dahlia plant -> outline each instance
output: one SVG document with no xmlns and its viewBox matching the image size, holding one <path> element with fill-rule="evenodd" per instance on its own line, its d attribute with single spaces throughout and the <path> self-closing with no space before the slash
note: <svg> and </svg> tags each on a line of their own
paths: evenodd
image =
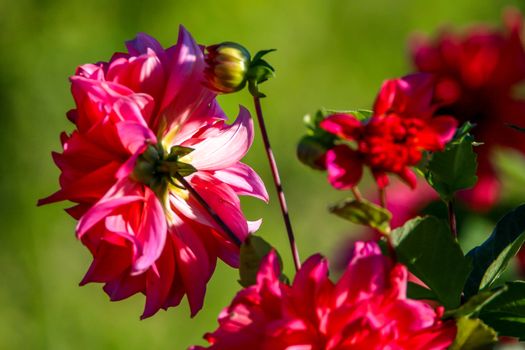
<svg viewBox="0 0 525 350">
<path fill-rule="evenodd" d="M 371 110 L 361 109 L 338 111 L 324 109 L 306 118 L 307 134 L 298 142 L 298 158 L 311 168 L 327 172 L 328 182 L 338 191 L 349 191 L 351 195 L 330 206 L 331 213 L 375 232 L 371 240 L 354 242 L 342 276 L 330 279 L 328 259 L 317 253 L 301 262 L 279 173 L 264 120 L 260 84 L 274 76 L 274 69 L 264 57 L 274 50 L 262 50 L 253 55 L 239 43 L 226 42 L 205 47 L 199 46 L 182 26 L 177 44 L 165 49 L 152 37 L 142 33 L 127 43 L 126 53 L 115 53 L 109 61 L 82 65 L 70 79 L 75 108 L 66 114 L 74 131 L 61 134 L 62 151 L 52 156 L 61 172 L 59 190 L 38 204 L 66 201 L 74 203 L 67 211 L 77 221 L 76 236 L 94 257 L 81 283 L 101 283 L 113 302 L 142 292 L 146 298 L 142 318 L 153 316 L 158 310 L 177 306 L 186 295 L 193 317 L 201 308 L 218 259 L 239 270 L 241 290 L 219 316 L 219 328 L 203 336 L 209 345 L 195 345 L 190 349 L 347 350 L 359 349 L 389 350 L 491 349 L 501 336 L 525 340 L 525 282 L 503 278 L 505 270 L 525 240 L 525 204 L 502 216 L 488 240 L 466 253 L 457 242 L 462 233 L 456 222 L 457 197 L 475 209 L 492 205 L 498 200 L 495 176 L 486 152 L 493 143 L 519 148 L 525 137 L 519 134 L 522 101 L 510 96 L 510 89 L 525 77 L 525 56 L 521 34 L 521 17 L 513 13 L 507 17 L 508 33 L 475 32 L 465 39 L 446 34 L 435 44 L 420 40 L 412 47 L 418 72 L 383 82 Z M 251 94 L 291 250 L 296 276 L 286 277 L 278 250 L 255 233 L 262 221 L 247 221 L 238 196 L 245 195 L 268 201 L 268 193 L 258 174 L 241 160 L 251 147 L 255 133 L 249 110 L 241 106 L 236 120 L 230 125 L 217 100 L 217 94 L 240 92 L 247 86 Z M 448 215 L 418 215 L 428 198 L 443 200 Z M 369 172 L 374 181 L 375 194 L 360 191 Z M 391 184 L 392 177 L 400 179 L 403 184 Z"/>
</svg>

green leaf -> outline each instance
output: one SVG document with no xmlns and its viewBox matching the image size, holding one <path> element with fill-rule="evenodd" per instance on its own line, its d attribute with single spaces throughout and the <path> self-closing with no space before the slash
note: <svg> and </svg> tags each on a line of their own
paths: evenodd
<svg viewBox="0 0 525 350">
<path fill-rule="evenodd" d="M 436 300 L 438 299 L 434 292 L 418 284 L 412 282 L 408 282 L 407 287 L 407 294 L 408 298 L 412 299 L 423 300 Z"/>
<path fill-rule="evenodd" d="M 239 270 L 240 278 L 239 282 L 243 287 L 247 287 L 256 283 L 256 277 L 261 263 L 264 257 L 274 248 L 261 237 L 254 235 L 249 235 L 242 244 L 240 250 L 240 261 Z M 282 261 L 280 256 L 278 254 L 280 267 L 282 271 Z"/>
<path fill-rule="evenodd" d="M 465 295 L 468 297 L 477 293 L 478 290 L 484 290 L 490 288 L 506 268 L 509 262 L 516 254 L 525 240 L 525 205 L 521 205 L 512 211 L 506 214 L 496 225 L 490 237 L 481 245 L 473 249 L 466 255 L 472 259 L 474 268 L 470 274 L 464 289 Z"/>
<path fill-rule="evenodd" d="M 444 315 L 445 318 L 451 317 L 458 318 L 462 316 L 469 316 L 475 314 L 477 315 L 480 311 L 484 307 L 492 301 L 501 294 L 507 290 L 507 287 L 502 287 L 495 290 L 481 292 L 473 296 L 465 303 L 456 309 L 447 311 Z"/>
<path fill-rule="evenodd" d="M 485 324 L 479 319 L 471 319 L 467 317 L 462 317 L 457 320 L 457 334 L 454 342 L 448 350 L 491 350 L 497 341 L 497 333 L 491 328 Z"/>
<path fill-rule="evenodd" d="M 452 236 L 446 222 L 430 216 L 422 218 L 416 218 L 409 221 L 403 226 L 393 231 L 391 235 L 399 262 L 403 263 L 413 274 L 419 278 L 433 291 L 440 302 L 448 309 L 457 308 L 460 304 L 461 292 L 471 268 L 470 262 L 464 256 L 458 243 Z"/>
<path fill-rule="evenodd" d="M 433 154 L 428 164 L 428 170 L 427 179 L 429 183 L 439 194 L 442 199 L 446 201 L 450 201 L 458 190 L 466 189 L 474 186 L 477 180 L 476 172 L 477 168 L 477 158 L 473 148 L 473 141 L 471 137 L 465 137 L 460 140 L 461 141 L 450 143 L 443 152 L 437 152 Z"/>
<path fill-rule="evenodd" d="M 345 110 L 323 109 L 325 117 L 332 114 L 350 114 L 360 121 L 365 121 L 369 119 L 373 115 L 373 111 L 364 109 L 346 110 Z"/>
<path fill-rule="evenodd" d="M 493 299 L 482 309 L 479 317 L 487 324 L 495 329 L 499 335 L 515 337 L 525 340 L 525 281 L 515 281 L 506 283 L 506 290 Z"/>
<path fill-rule="evenodd" d="M 348 198 L 329 207 L 329 211 L 334 214 L 351 222 L 358 224 L 367 226 L 378 230 L 383 233 L 387 233 L 390 229 L 391 212 L 379 206 L 365 200 L 358 201 L 353 199 Z"/>
</svg>

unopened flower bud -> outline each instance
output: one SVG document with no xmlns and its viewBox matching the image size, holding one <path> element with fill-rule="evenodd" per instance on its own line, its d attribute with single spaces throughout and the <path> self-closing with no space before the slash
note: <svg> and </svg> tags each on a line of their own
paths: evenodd
<svg viewBox="0 0 525 350">
<path fill-rule="evenodd" d="M 314 169 L 321 170 L 326 170 L 325 159 L 326 153 L 329 149 L 320 141 L 312 136 L 304 136 L 300 141 L 297 147 L 297 156 L 302 163 Z"/>
<path fill-rule="evenodd" d="M 206 60 L 207 66 L 205 70 L 206 83 L 209 88 L 218 93 L 229 93 L 239 91 L 246 85 L 247 75 L 250 65 L 250 54 L 248 50 L 239 44 L 231 42 L 225 42 L 220 44 L 207 47 L 207 51 Z"/>
</svg>

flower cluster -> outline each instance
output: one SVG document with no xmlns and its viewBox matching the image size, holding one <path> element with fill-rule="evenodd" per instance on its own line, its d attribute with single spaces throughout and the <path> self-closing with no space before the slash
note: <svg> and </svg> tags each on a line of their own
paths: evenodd
<svg viewBox="0 0 525 350">
<path fill-rule="evenodd" d="M 436 311 L 424 302 L 406 299 L 407 271 L 404 266 L 392 263 L 389 258 L 382 255 L 377 244 L 373 242 L 356 242 L 352 258 L 346 270 L 337 283 L 333 283 L 328 277 L 327 261 L 318 254 L 310 257 L 297 274 L 291 286 L 279 281 L 279 268 L 275 253 L 268 254 L 257 275 L 257 284 L 239 292 L 230 306 L 219 315 L 219 328 L 204 338 L 211 344 L 207 349 L 224 350 L 248 349 L 259 350 L 268 349 L 277 350 L 292 349 L 331 350 L 369 349 L 373 350 L 390 349 L 432 350 L 447 349 L 452 343 L 456 334 L 456 327 L 453 321 L 440 322 L 441 308 Z M 203 350 L 199 345 L 192 350 Z"/>
<path fill-rule="evenodd" d="M 342 142 L 326 152 L 326 166 L 330 183 L 337 189 L 348 189 L 356 186 L 362 176 L 364 165 L 369 167 L 379 187 L 384 188 L 389 182 L 387 174 L 391 173 L 398 176 L 413 188 L 416 186 L 416 177 L 410 167 L 416 165 L 421 161 L 423 151 L 436 151 L 443 150 L 447 142 L 451 140 L 457 127 L 457 121 L 451 116 L 432 116 L 438 106 L 433 103 L 433 77 L 425 74 L 415 74 L 403 78 L 386 81 L 383 85 L 374 105 L 372 117 L 366 120 L 360 120 L 352 114 L 332 114 L 320 123 L 321 128 L 339 137 Z M 356 149 L 350 148 L 346 141 L 356 142 Z"/>
<path fill-rule="evenodd" d="M 464 35 L 446 31 L 434 40 L 418 37 L 413 40 L 411 50 L 413 62 L 417 71 L 433 74 L 436 78 L 435 89 L 435 98 L 443 105 L 437 112 L 444 112 L 453 116 L 461 122 L 469 121 L 477 125 L 473 130 L 474 136 L 484 144 L 477 148 L 479 166 L 478 171 L 479 180 L 475 187 L 463 194 L 464 201 L 472 208 L 478 210 L 488 210 L 498 199 L 500 186 L 494 167 L 490 159 L 491 154 L 495 147 L 501 146 L 515 149 L 525 154 L 525 144 L 518 133 L 510 128 L 508 124 L 523 126 L 525 119 L 525 97 L 517 93 L 516 88 L 525 82 L 525 49 L 522 36 L 522 19 L 519 11 L 509 10 L 504 14 L 505 30 L 501 31 L 482 26 L 474 27 Z"/>
<path fill-rule="evenodd" d="M 514 304 L 519 304 L 525 283 L 514 281 L 493 289 L 523 239 L 525 204 L 503 217 L 488 240 L 466 254 L 458 243 L 454 205 L 456 193 L 476 183 L 476 154 L 469 124 L 458 129 L 458 121 L 479 124 L 475 138 L 486 144 L 480 153 L 480 180 L 472 191 L 464 193 L 475 209 L 486 209 L 497 199 L 498 183 L 489 155 L 490 149 L 497 144 L 525 151 L 522 141 L 508 136 L 511 129 L 506 124 L 523 126 L 520 119 L 525 114 L 525 101 L 515 96 L 514 88 L 525 79 L 525 49 L 521 39 L 521 16 L 511 13 L 507 17 L 507 33 L 477 29 L 464 38 L 446 33 L 435 42 L 420 40 L 413 46 L 413 58 L 419 72 L 401 78 L 384 81 L 371 111 L 328 113 L 323 110 L 307 120 L 308 133 L 298 145 L 298 159 L 315 169 L 326 170 L 330 184 L 340 190 L 352 189 L 353 196 L 331 207 L 330 211 L 351 222 L 376 229 L 385 245 L 381 251 L 377 236 L 370 242 L 354 242 L 345 269 L 337 283 L 329 279 L 328 261 L 317 253 L 301 264 L 277 167 L 272 153 L 259 100 L 264 96 L 258 85 L 274 75 L 274 68 L 262 57 L 273 50 L 260 51 L 252 57 L 242 45 L 228 41 L 205 49 L 197 44 L 182 26 L 176 46 L 165 49 L 152 37 L 142 34 L 127 43 L 127 52 L 117 53 L 109 61 L 82 65 L 70 79 L 76 107 L 67 114 L 75 130 L 61 135 L 62 152 L 52 154 L 60 173 L 60 190 L 39 201 L 39 205 L 68 200 L 75 205 L 65 210 L 78 221 L 75 233 L 94 258 L 81 283 L 102 283 L 111 300 L 119 300 L 141 293 L 146 297 L 143 318 L 178 304 L 186 297 L 193 317 L 202 307 L 208 282 L 219 259 L 232 267 L 240 267 L 241 284 L 245 286 L 219 316 L 219 328 L 204 336 L 208 346 L 192 346 L 191 350 L 442 350 L 476 344 L 484 348 L 495 343 L 497 334 L 522 338 L 524 333 L 512 322 L 522 317 Z M 258 229 L 262 221 L 247 221 L 238 196 L 247 195 L 268 202 L 268 194 L 258 174 L 241 160 L 253 144 L 253 124 L 249 112 L 241 106 L 238 118 L 231 125 L 216 100 L 216 94 L 239 91 L 247 86 L 251 91 L 291 248 L 296 273 L 291 284 L 282 273 L 278 252 L 261 237 L 245 238 Z M 440 197 L 448 204 L 447 221 L 431 216 L 414 219 L 399 230 L 391 230 L 418 213 L 431 200 Z M 357 187 L 368 167 L 380 191 L 380 207 L 363 198 Z M 420 186 L 413 167 L 420 165 L 428 183 Z M 394 174 L 397 182 L 387 204 L 385 190 Z M 407 297 L 409 268 L 417 284 Z M 507 314 L 521 316 L 509 321 Z"/>
<path fill-rule="evenodd" d="M 146 305 L 142 317 L 151 316 L 160 309 L 178 305 L 186 294 L 193 315 L 202 307 L 206 286 L 214 270 L 218 258 L 235 267 L 239 262 L 239 245 L 249 233 L 257 229 L 260 223 L 247 221 L 240 208 L 239 195 L 248 195 L 267 201 L 268 195 L 258 175 L 239 160 L 246 154 L 253 140 L 253 125 L 248 111 L 242 107 L 236 122 L 229 126 L 212 92 L 203 85 L 205 64 L 202 50 L 185 29 L 181 27 L 177 45 L 164 50 L 153 37 L 141 34 L 127 44 L 128 53 L 116 53 L 110 61 L 80 66 L 71 81 L 76 108 L 67 115 L 76 128 L 71 134 L 62 133 L 63 152 L 52 154 L 60 171 L 60 190 L 39 203 L 43 204 L 66 200 L 77 203 L 67 212 L 78 220 L 77 236 L 93 255 L 93 261 L 81 284 L 92 282 L 105 283 L 104 289 L 112 300 L 120 300 L 137 293 L 146 294 Z M 232 232 L 227 232 L 212 216 L 212 210 Z"/>
</svg>

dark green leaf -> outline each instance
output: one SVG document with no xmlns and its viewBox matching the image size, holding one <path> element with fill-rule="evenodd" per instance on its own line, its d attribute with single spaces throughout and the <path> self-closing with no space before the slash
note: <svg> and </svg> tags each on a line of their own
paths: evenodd
<svg viewBox="0 0 525 350">
<path fill-rule="evenodd" d="M 435 294 L 441 303 L 448 309 L 457 308 L 460 303 L 461 292 L 471 268 L 470 262 L 465 258 L 459 245 L 450 232 L 447 223 L 434 217 L 425 217 L 412 219 L 391 233 L 392 240 L 395 247 L 399 262 L 405 264 L 412 273 L 423 281 Z"/>
<path fill-rule="evenodd" d="M 473 141 L 471 137 L 465 137 L 457 142 L 450 143 L 443 152 L 437 152 L 433 154 L 428 164 L 428 170 L 427 179 L 430 184 L 439 194 L 443 200 L 448 201 L 452 199 L 455 193 L 459 190 L 470 188 L 476 183 L 477 179 L 476 173 L 477 167 L 477 158 L 472 145 Z"/>
<path fill-rule="evenodd" d="M 247 287 L 256 283 L 256 276 L 263 258 L 274 248 L 261 237 L 254 235 L 249 235 L 240 247 L 240 263 L 239 270 L 240 278 L 239 282 L 243 287 Z M 282 270 L 282 261 L 279 255 L 279 263 Z"/>
<path fill-rule="evenodd" d="M 501 335 L 515 337 L 525 340 L 525 281 L 514 281 L 506 284 L 507 289 L 492 300 L 481 310 L 480 317 L 484 322 L 492 327 Z"/>
<path fill-rule="evenodd" d="M 437 300 L 437 297 L 434 292 L 418 284 L 412 282 L 408 282 L 407 287 L 407 294 L 408 298 L 412 299 L 423 300 Z"/>
<path fill-rule="evenodd" d="M 462 317 L 457 320 L 457 333 L 456 338 L 449 350 L 491 350 L 497 341 L 497 333 L 491 328 L 485 324 L 479 319 L 471 319 L 467 317 Z"/>
<path fill-rule="evenodd" d="M 507 287 L 502 287 L 495 290 L 481 292 L 473 296 L 465 303 L 456 309 L 445 312 L 444 317 L 451 317 L 458 318 L 462 316 L 469 316 L 473 314 L 478 314 L 482 308 L 492 301 L 501 294 L 507 290 Z"/>
<path fill-rule="evenodd" d="M 466 297 L 476 294 L 478 290 L 482 290 L 490 288 L 496 280 L 506 268 L 512 257 L 514 257 L 525 240 L 525 205 L 521 205 L 512 211 L 506 214 L 497 224 L 490 237 L 481 245 L 473 249 L 466 255 L 472 259 L 474 268 L 470 274 L 464 289 Z"/>
<path fill-rule="evenodd" d="M 329 211 L 344 219 L 354 223 L 367 226 L 378 230 L 384 233 L 388 232 L 390 228 L 391 213 L 387 210 L 379 206 L 365 200 L 358 201 L 353 199 L 346 199 L 330 206 Z"/>
</svg>

